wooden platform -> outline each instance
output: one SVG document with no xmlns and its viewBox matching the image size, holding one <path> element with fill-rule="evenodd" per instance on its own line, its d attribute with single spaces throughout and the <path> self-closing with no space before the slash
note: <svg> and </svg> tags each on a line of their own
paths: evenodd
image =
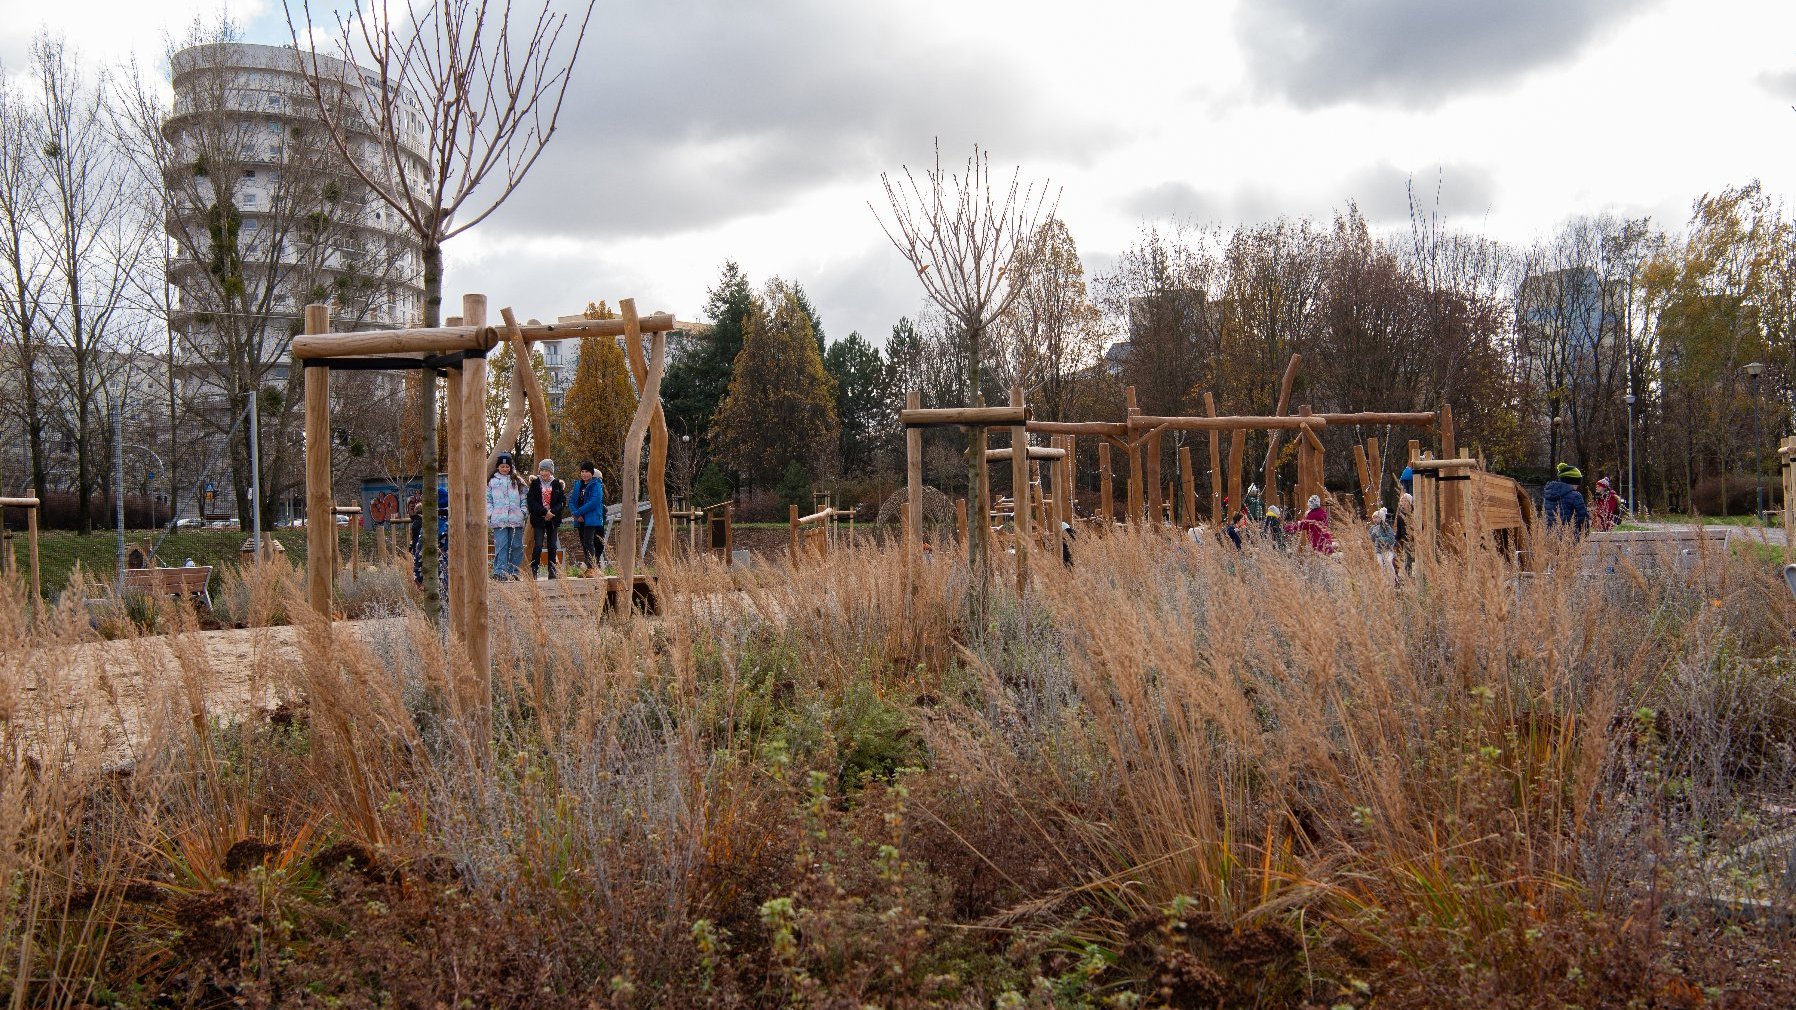
<svg viewBox="0 0 1796 1010">
<path fill-rule="evenodd" d="M 506 596 L 510 602 L 517 602 L 533 589 L 546 604 L 566 603 L 603 594 L 605 609 L 613 609 L 624 585 L 621 577 L 613 575 L 603 578 L 569 578 L 516 582 L 498 582 L 494 584 L 494 593 Z M 660 612 L 654 577 L 645 575 L 638 575 L 633 578 L 634 586 L 632 596 L 638 609 L 651 614 Z"/>
</svg>

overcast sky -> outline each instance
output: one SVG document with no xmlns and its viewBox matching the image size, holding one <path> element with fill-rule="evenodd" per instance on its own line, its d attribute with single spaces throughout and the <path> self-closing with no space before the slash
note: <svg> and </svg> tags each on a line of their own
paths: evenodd
<svg viewBox="0 0 1796 1010">
<path fill-rule="evenodd" d="M 867 207 L 883 202 L 879 173 L 928 163 L 937 136 L 947 160 L 961 160 L 976 141 L 992 152 L 994 169 L 1051 181 L 1089 271 L 1102 270 L 1148 220 L 1232 224 L 1292 215 L 1325 216 L 1354 199 L 1377 227 L 1407 221 L 1405 182 L 1413 177 L 1458 226 L 1519 242 L 1540 236 L 1569 215 L 1609 210 L 1681 225 L 1694 196 L 1758 177 L 1778 197 L 1796 196 L 1796 7 L 1792 0 L 1276 0 L 1076 3 L 945 0 L 671 0 L 601 3 L 555 140 L 523 187 L 495 217 L 448 246 L 447 295 L 475 289 L 537 318 L 578 311 L 590 299 L 636 296 L 640 308 L 696 316 L 725 259 L 736 259 L 756 283 L 776 274 L 805 284 L 832 338 L 856 330 L 881 341 L 897 318 L 922 308 L 921 290 Z M 11 0 L 0 22 L 0 61 L 15 71 L 39 26 L 63 32 L 90 58 L 159 60 L 164 38 L 218 0 L 62 0 L 50 5 Z M 278 0 L 230 0 L 250 42 L 285 43 L 289 35 Z"/>
</svg>

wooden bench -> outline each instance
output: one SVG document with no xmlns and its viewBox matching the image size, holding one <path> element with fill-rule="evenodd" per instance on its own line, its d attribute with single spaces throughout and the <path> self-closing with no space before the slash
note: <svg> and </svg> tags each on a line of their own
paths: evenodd
<svg viewBox="0 0 1796 1010">
<path fill-rule="evenodd" d="M 197 596 L 210 609 L 212 605 L 209 594 L 209 581 L 213 571 L 211 565 L 169 568 L 134 568 L 124 570 L 121 593 L 144 593 L 174 597 Z"/>
<path fill-rule="evenodd" d="M 1679 572 L 1688 572 L 1699 558 L 1726 550 L 1729 532 L 1725 530 L 1707 530 L 1696 526 L 1674 529 L 1630 531 L 1606 531 L 1589 534 L 1584 540 L 1579 569 L 1587 573 L 1615 573 L 1618 563 L 1623 562 L 1642 572 L 1657 571 L 1669 563 Z"/>
</svg>

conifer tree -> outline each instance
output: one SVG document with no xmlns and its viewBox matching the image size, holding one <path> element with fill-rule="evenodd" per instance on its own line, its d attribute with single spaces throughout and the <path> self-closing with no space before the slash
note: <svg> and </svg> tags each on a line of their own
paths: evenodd
<svg viewBox="0 0 1796 1010">
<path fill-rule="evenodd" d="M 741 472 L 752 484 L 768 488 L 781 477 L 788 464 L 796 460 L 813 469 L 838 436 L 834 382 L 826 372 L 807 313 L 793 292 L 786 291 L 770 312 L 755 301 L 743 321 L 743 345 L 732 366 L 728 390 L 713 419 L 711 434 L 714 446 L 724 462 Z"/>
</svg>

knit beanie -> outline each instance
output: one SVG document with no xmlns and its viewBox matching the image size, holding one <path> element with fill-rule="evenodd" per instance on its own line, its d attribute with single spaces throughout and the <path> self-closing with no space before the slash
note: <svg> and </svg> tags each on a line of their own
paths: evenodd
<svg viewBox="0 0 1796 1010">
<path fill-rule="evenodd" d="M 1316 495 L 1312 495 L 1308 498 L 1307 507 L 1308 509 L 1313 510 L 1321 507 L 1321 499 Z"/>
<path fill-rule="evenodd" d="M 538 472 L 546 472 L 552 474 L 556 471 L 553 459 L 545 457 L 538 463 L 537 468 Z"/>
</svg>

